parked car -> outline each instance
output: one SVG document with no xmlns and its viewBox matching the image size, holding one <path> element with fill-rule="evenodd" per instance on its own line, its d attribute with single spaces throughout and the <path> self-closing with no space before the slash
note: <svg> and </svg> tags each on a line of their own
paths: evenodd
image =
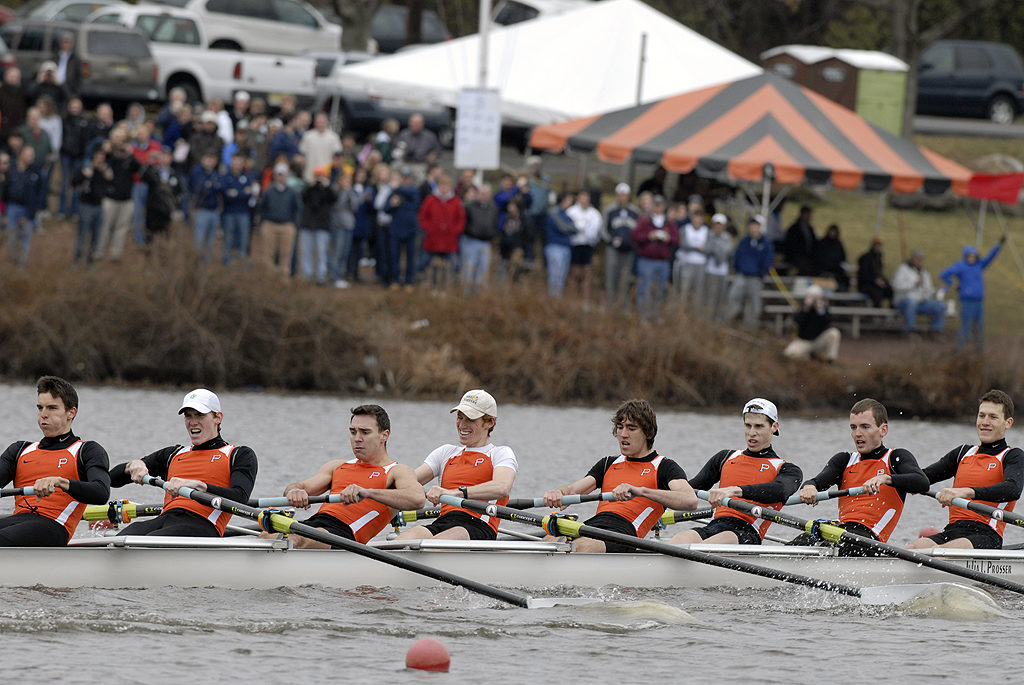
<svg viewBox="0 0 1024 685">
<path fill-rule="evenodd" d="M 75 35 L 75 50 L 82 63 L 81 98 L 92 102 L 101 100 L 144 101 L 158 99 L 157 67 L 145 36 L 138 30 L 119 26 L 75 23 L 40 20 L 16 20 L 0 26 L 0 37 L 9 47 L 26 80 L 33 78 L 40 65 L 45 61 L 52 60 L 58 51 L 60 36 L 67 31 Z"/>
<path fill-rule="evenodd" d="M 296 54 L 311 49 L 338 50 L 341 44 L 341 25 L 329 23 L 313 6 L 299 0 L 157 0 L 157 2 L 190 10 L 200 16 L 212 48 L 281 54 Z"/>
<path fill-rule="evenodd" d="M 501 25 L 509 25 L 533 19 L 543 15 L 548 16 L 583 7 L 592 4 L 592 0 L 502 0 L 495 5 L 491 15 L 493 23 Z"/>
<path fill-rule="evenodd" d="M 93 12 L 101 7 L 127 4 L 120 0 L 31 0 L 20 6 L 16 12 L 20 17 L 28 19 L 39 19 L 74 22 L 78 23 L 82 22 Z"/>
<path fill-rule="evenodd" d="M 396 118 L 404 128 L 412 114 L 419 113 L 423 115 L 426 128 L 436 133 L 443 146 L 450 147 L 454 140 L 453 112 L 447 107 L 411 98 L 383 98 L 342 89 L 338 83 L 337 71 L 347 64 L 357 63 L 373 57 L 367 53 L 360 53 L 336 51 L 312 51 L 307 54 L 315 59 L 317 64 L 317 82 L 314 109 L 328 112 L 332 127 L 337 131 L 347 130 L 362 133 L 371 133 L 378 130 L 385 119 Z"/>
<path fill-rule="evenodd" d="M 291 55 L 283 56 L 244 53 L 208 49 L 208 41 L 199 16 L 190 11 L 162 5 L 143 4 L 102 8 L 89 17 L 88 22 L 99 24 L 115 24 L 134 27 L 145 33 L 150 42 L 150 48 L 160 68 L 160 90 L 163 98 L 171 88 L 180 87 L 184 89 L 190 102 L 201 102 L 216 98 L 229 103 L 238 90 L 246 90 L 250 95 L 264 97 L 272 107 L 279 105 L 283 93 L 295 94 L 299 103 L 311 104 L 314 96 L 315 64 L 312 58 Z"/>
<path fill-rule="evenodd" d="M 941 40 L 932 44 L 921 56 L 918 75 L 917 114 L 982 117 L 998 123 L 1008 124 L 1024 111 L 1024 67 L 1015 49 L 1008 44 L 963 40 Z"/>
<path fill-rule="evenodd" d="M 373 16 L 371 24 L 371 36 L 376 42 L 380 53 L 393 53 L 406 46 L 408 17 L 408 8 L 403 5 L 381 5 Z M 452 35 L 438 14 L 432 10 L 424 9 L 421 16 L 419 44 L 431 44 L 450 40 Z"/>
</svg>

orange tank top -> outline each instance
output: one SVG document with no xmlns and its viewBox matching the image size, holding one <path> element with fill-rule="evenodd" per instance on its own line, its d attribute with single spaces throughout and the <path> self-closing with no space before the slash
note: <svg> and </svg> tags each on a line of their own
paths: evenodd
<svg viewBox="0 0 1024 685">
<path fill-rule="evenodd" d="M 904 506 L 904 501 L 894 487 L 884 484 L 875 495 L 864 494 L 839 498 L 839 517 L 841 522 L 857 522 L 871 529 L 881 542 L 886 542 L 898 523 Z M 890 460 L 892 451 L 890 448 L 880 459 L 862 459 L 860 453 L 852 452 L 839 486 L 844 489 L 859 487 L 868 480 L 878 475 L 892 475 Z"/>
<path fill-rule="evenodd" d="M 778 457 L 761 458 L 748 456 L 741 450 L 737 450 L 726 459 L 722 467 L 719 483 L 720 487 L 751 485 L 774 481 L 785 460 Z M 725 506 L 716 507 L 714 518 L 729 516 L 740 519 L 754 526 L 762 540 L 770 525 L 768 521 L 759 520 L 755 517 Z M 768 505 L 777 510 L 781 509 L 783 502 Z M 763 507 L 764 504 L 747 500 L 743 500 Z"/>
<path fill-rule="evenodd" d="M 968 487 L 981 487 L 994 485 L 1004 481 L 1003 458 L 1011 448 L 1008 447 L 996 455 L 978 454 L 978 446 L 973 446 L 959 462 L 953 483 L 953 488 Z M 980 522 L 990 526 L 1002 537 L 1006 524 L 1005 522 L 995 520 L 986 515 L 951 505 L 949 509 L 949 523 L 959 520 L 971 520 Z M 974 500 L 982 504 L 1012 512 L 1017 500 L 1009 502 L 995 502 Z"/>
<path fill-rule="evenodd" d="M 440 481 L 440 487 L 447 489 L 453 489 L 463 486 L 472 486 L 492 480 L 494 467 L 490 455 L 467 449 L 445 461 Z M 484 522 L 497 532 L 499 519 L 483 514 L 473 512 L 463 508 L 445 504 L 441 508 L 440 517 L 452 511 L 461 511 Z M 507 496 L 498 500 L 489 500 L 493 503 L 504 506 L 509 501 Z"/>
<path fill-rule="evenodd" d="M 652 460 L 632 461 L 621 455 L 615 460 L 605 473 L 602 482 L 602 492 L 611 492 L 614 488 L 623 483 L 654 489 L 658 488 L 658 468 L 664 457 L 658 453 Z M 615 513 L 630 521 L 636 531 L 637 537 L 644 538 L 664 513 L 664 506 L 646 497 L 636 497 L 625 501 L 601 501 L 597 509 L 598 513 L 606 512 Z"/>
<path fill-rule="evenodd" d="M 348 525 L 352 531 L 357 542 L 367 543 L 389 524 L 391 516 L 390 507 L 375 500 L 368 498 L 354 504 L 324 503 L 317 512 L 329 515 Z M 335 494 L 339 493 L 352 483 L 365 488 L 386 489 L 390 470 L 395 466 L 396 462 L 380 465 L 367 464 L 356 459 L 352 459 L 343 463 L 333 472 L 330 493 Z"/>
<path fill-rule="evenodd" d="M 83 444 L 81 439 L 61 450 L 43 450 L 38 448 L 39 442 L 30 444 L 23 449 L 18 458 L 13 487 L 32 487 L 37 480 L 47 477 L 62 477 L 72 480 L 81 480 L 77 463 L 77 456 Z M 84 512 L 86 505 L 74 499 L 65 490 L 57 489 L 51 496 L 43 498 L 20 496 L 15 497 L 15 513 L 33 512 L 54 520 L 64 526 L 71 539 Z"/>
<path fill-rule="evenodd" d="M 171 458 L 168 468 L 167 479 L 176 478 L 199 480 L 211 485 L 225 488 L 230 487 L 231 475 L 231 455 L 236 446 L 228 444 L 217 449 L 195 450 L 183 447 Z M 201 504 L 189 498 L 181 496 L 172 497 L 167 493 L 162 510 L 183 509 L 199 514 L 213 523 L 222 537 L 231 515 Z"/>
</svg>

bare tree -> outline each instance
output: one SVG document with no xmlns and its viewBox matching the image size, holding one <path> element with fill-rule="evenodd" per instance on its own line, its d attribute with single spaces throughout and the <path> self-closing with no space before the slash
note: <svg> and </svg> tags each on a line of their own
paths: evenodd
<svg viewBox="0 0 1024 685">
<path fill-rule="evenodd" d="M 371 35 L 371 23 L 374 15 L 381 4 L 380 0 L 332 0 L 331 5 L 333 9 L 338 16 L 343 29 L 341 48 L 345 50 L 363 51 L 367 49 Z"/>
</svg>

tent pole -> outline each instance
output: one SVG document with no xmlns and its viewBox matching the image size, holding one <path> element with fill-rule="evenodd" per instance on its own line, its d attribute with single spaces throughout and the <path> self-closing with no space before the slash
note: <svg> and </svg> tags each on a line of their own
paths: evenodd
<svg viewBox="0 0 1024 685">
<path fill-rule="evenodd" d="M 976 232 L 976 245 L 980 248 L 982 245 L 984 222 L 987 214 L 987 199 L 983 198 L 979 204 L 978 218 Z"/>
<path fill-rule="evenodd" d="M 771 188 L 774 175 L 774 166 L 769 162 L 764 165 L 763 172 L 762 197 L 761 206 L 761 215 L 767 223 L 770 212 L 770 206 Z"/>
<path fill-rule="evenodd" d="M 645 70 L 646 55 L 647 33 L 643 32 L 641 35 L 639 60 L 636 95 L 636 105 L 642 104 L 642 99 L 643 85 Z M 631 154 L 628 165 L 624 170 L 626 178 L 631 186 L 635 187 L 636 164 L 634 159 Z M 621 178 L 619 180 L 626 180 Z"/>
<path fill-rule="evenodd" d="M 887 196 L 887 192 L 884 191 L 879 193 L 878 204 L 876 214 L 875 236 L 877 237 L 881 235 L 882 227 L 882 220 Z"/>
</svg>

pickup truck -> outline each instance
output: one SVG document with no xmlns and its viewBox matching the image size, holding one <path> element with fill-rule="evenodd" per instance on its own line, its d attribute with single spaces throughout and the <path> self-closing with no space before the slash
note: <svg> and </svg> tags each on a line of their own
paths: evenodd
<svg viewBox="0 0 1024 685">
<path fill-rule="evenodd" d="M 307 106 L 313 102 L 316 76 L 316 61 L 308 57 L 245 53 L 209 48 L 201 21 L 193 12 L 165 6 L 142 5 L 116 5 L 102 8 L 90 15 L 87 22 L 117 24 L 137 28 L 148 36 L 152 53 L 158 66 L 161 97 L 165 98 L 170 89 L 177 87 L 184 89 L 189 102 L 202 102 L 214 99 L 230 102 L 238 91 L 245 90 L 255 97 L 263 97 L 271 107 L 279 106 L 282 94 L 294 94 L 301 106 Z"/>
</svg>

